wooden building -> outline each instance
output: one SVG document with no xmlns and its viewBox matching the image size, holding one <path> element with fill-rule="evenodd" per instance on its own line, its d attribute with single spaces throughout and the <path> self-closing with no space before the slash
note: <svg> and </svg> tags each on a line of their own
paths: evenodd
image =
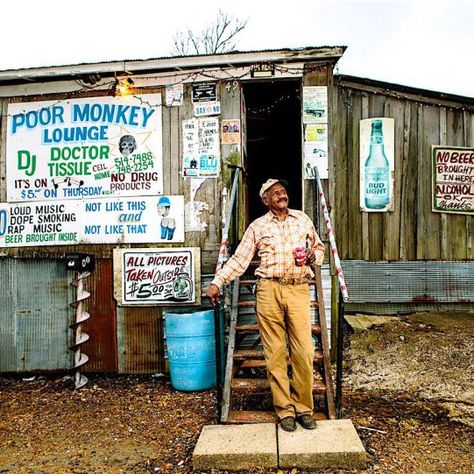
<svg viewBox="0 0 474 474">
<path fill-rule="evenodd" d="M 474 284 L 472 210 L 461 214 L 432 212 L 432 145 L 473 148 L 474 144 L 474 99 L 443 94 L 333 74 L 334 67 L 345 47 L 310 48 L 114 62 L 0 71 L 1 134 L 0 139 L 0 341 L 0 372 L 59 370 L 71 367 L 72 324 L 74 315 L 68 305 L 76 300 L 63 262 L 66 252 L 83 252 L 96 256 L 96 268 L 84 283 L 91 296 L 85 305 L 92 316 L 83 326 L 91 338 L 81 346 L 90 359 L 84 370 L 91 372 L 146 373 L 164 372 L 163 304 L 128 305 L 118 301 L 121 271 L 114 266 L 114 249 L 199 248 L 200 254 L 197 283 L 215 271 L 235 165 L 244 167 L 238 199 L 238 234 L 264 210 L 257 193 L 263 180 L 275 176 L 289 180 L 290 206 L 303 209 L 318 223 L 321 235 L 327 240 L 325 226 L 318 209 L 314 178 L 305 168 L 320 159 L 323 182 L 354 309 L 378 304 L 401 310 L 442 303 L 471 308 Z M 388 212 L 364 212 L 360 206 L 359 120 L 371 118 L 394 118 L 393 198 Z M 168 197 L 184 211 L 177 217 L 175 240 L 167 243 L 166 231 L 156 241 L 148 235 L 138 238 L 104 235 L 120 232 L 150 207 L 160 205 L 160 196 Z M 393 267 L 396 277 L 426 261 L 435 266 L 437 287 L 427 291 L 426 268 L 422 268 L 424 289 L 407 302 L 402 287 L 393 289 L 400 299 L 386 298 L 388 282 L 379 276 L 380 262 L 398 265 L 408 263 L 408 267 Z M 140 168 L 132 170 L 125 154 L 127 137 L 146 132 L 154 141 L 155 175 L 145 173 L 150 162 L 143 152 L 138 157 Z M 78 220 L 62 227 L 70 230 L 60 243 L 45 218 L 32 227 L 28 217 L 33 207 L 37 214 L 78 215 Z M 101 167 L 94 150 L 100 140 L 107 141 L 104 117 L 114 121 L 124 141 L 107 148 L 112 166 Z M 115 179 L 114 190 L 124 179 L 131 190 L 138 181 L 147 192 L 115 193 L 87 185 L 89 176 L 81 177 L 89 158 L 95 179 Z M 125 206 L 131 211 L 109 228 L 108 214 L 99 211 L 89 215 L 80 206 L 99 209 L 101 202 L 111 210 Z M 360 278 L 360 269 L 370 276 L 371 267 L 382 285 L 372 300 L 373 280 Z M 448 266 L 460 274 L 462 285 L 449 281 Z M 42 165 L 34 150 L 49 152 L 49 162 Z M 63 208 L 36 207 L 62 201 L 55 192 L 66 199 Z M 139 131 L 140 116 L 144 127 L 151 116 L 156 128 Z M 200 137 L 213 136 L 213 151 L 208 144 L 199 142 Z M 158 215 L 141 223 L 150 227 L 160 219 Z M 86 117 L 95 124 L 86 128 L 78 125 Z M 75 245 L 66 245 L 70 236 L 79 231 Z M 77 189 L 97 190 L 93 199 Z M 125 96 L 117 96 L 120 85 L 129 89 Z M 214 164 L 208 169 L 200 161 L 202 156 Z M 46 179 L 38 174 L 41 166 L 51 175 Z M 30 225 L 29 242 L 20 237 Z M 52 242 L 36 240 L 43 231 Z M 133 199 L 149 207 L 134 208 Z M 439 292 L 449 295 L 444 299 L 436 299 Z M 90 144 L 87 152 L 80 143 Z M 104 234 L 95 235 L 94 227 Z"/>
</svg>

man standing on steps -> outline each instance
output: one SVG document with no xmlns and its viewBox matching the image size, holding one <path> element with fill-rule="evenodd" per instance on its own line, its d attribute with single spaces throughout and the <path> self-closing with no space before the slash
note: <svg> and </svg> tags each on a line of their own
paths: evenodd
<svg viewBox="0 0 474 474">
<path fill-rule="evenodd" d="M 317 426 L 313 416 L 313 367 L 314 349 L 312 344 L 309 283 L 312 273 L 309 264 L 321 265 L 324 257 L 324 247 L 309 217 L 301 211 L 288 209 L 287 181 L 269 178 L 261 187 L 259 194 L 269 212 L 252 222 L 246 231 L 235 253 L 223 268 L 217 272 L 207 291 L 206 295 L 213 305 L 218 304 L 221 287 L 244 273 L 256 252 L 260 258 L 260 264 L 255 273 L 258 278 L 256 290 L 256 315 L 263 346 L 274 407 L 283 430 L 293 432 L 296 428 L 295 418 L 305 429 L 313 429 Z M 292 366 L 292 380 L 288 378 L 286 352 L 287 338 Z"/>
</svg>

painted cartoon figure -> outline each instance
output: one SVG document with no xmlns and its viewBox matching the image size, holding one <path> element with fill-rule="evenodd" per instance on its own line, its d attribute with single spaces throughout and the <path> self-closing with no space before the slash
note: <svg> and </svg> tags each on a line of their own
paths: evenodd
<svg viewBox="0 0 474 474">
<path fill-rule="evenodd" d="M 179 273 L 174 281 L 173 290 L 175 298 L 183 300 L 191 298 L 192 282 L 187 273 Z"/>
<path fill-rule="evenodd" d="M 161 230 L 161 239 L 172 240 L 176 226 L 175 219 L 171 217 L 168 217 L 171 205 L 170 199 L 166 196 L 161 196 L 158 202 L 158 213 L 163 217 L 160 224 Z"/>
</svg>

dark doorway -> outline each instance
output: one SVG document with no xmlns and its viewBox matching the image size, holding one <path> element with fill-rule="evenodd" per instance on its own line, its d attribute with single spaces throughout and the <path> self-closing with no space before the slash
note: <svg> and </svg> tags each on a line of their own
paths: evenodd
<svg viewBox="0 0 474 474">
<path fill-rule="evenodd" d="M 247 83 L 243 85 L 243 90 L 246 108 L 247 138 L 247 172 L 249 221 L 261 216 L 267 210 L 260 200 L 258 193 L 262 183 L 269 178 L 280 178 L 288 181 L 289 204 L 290 208 L 301 209 L 302 204 L 301 117 L 301 105 L 300 96 L 301 84 L 299 80 L 279 80 L 273 81 Z"/>
</svg>

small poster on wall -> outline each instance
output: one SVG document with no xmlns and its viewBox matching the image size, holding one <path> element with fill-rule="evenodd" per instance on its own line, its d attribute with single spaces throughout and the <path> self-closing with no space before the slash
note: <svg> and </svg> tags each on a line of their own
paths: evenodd
<svg viewBox="0 0 474 474">
<path fill-rule="evenodd" d="M 173 85 L 167 85 L 165 89 L 166 95 L 165 93 L 166 99 L 166 106 L 179 106 L 183 104 L 183 100 L 184 90 L 183 84 L 177 84 Z"/>
<path fill-rule="evenodd" d="M 216 89 L 216 82 L 201 82 L 199 83 L 194 83 L 192 86 L 192 103 L 205 102 L 213 102 L 217 100 Z"/>
<path fill-rule="evenodd" d="M 183 121 L 182 125 L 183 135 L 183 176 L 194 178 L 214 178 L 219 175 L 220 161 L 219 118 L 201 118 L 199 119 L 192 119 Z"/>
<path fill-rule="evenodd" d="M 328 179 L 328 156 L 327 133 L 327 123 L 322 124 L 306 124 L 304 127 L 305 134 L 304 153 L 304 179 L 314 179 L 316 176 L 316 167 L 319 174 L 320 179 Z"/>
<path fill-rule="evenodd" d="M 327 123 L 328 102 L 327 97 L 327 86 L 308 86 L 303 88 L 303 124 L 314 123 Z"/>
<path fill-rule="evenodd" d="M 432 196 L 432 210 L 436 212 L 466 214 L 474 214 L 474 148 L 438 146 L 432 145 L 432 179 L 433 183 Z"/>
<path fill-rule="evenodd" d="M 228 120 L 222 120 L 222 144 L 240 144 L 240 119 L 230 119 Z"/>
<path fill-rule="evenodd" d="M 392 207 L 393 195 L 394 153 L 394 119 L 390 118 L 372 118 L 360 120 L 360 208 L 365 212 L 386 212 Z"/>
<path fill-rule="evenodd" d="M 200 303 L 200 281 L 198 273 L 200 268 L 200 248 L 136 248 L 134 249 L 114 249 L 114 295 L 120 305 L 163 305 L 167 306 Z"/>
<path fill-rule="evenodd" d="M 194 105 L 194 115 L 197 117 L 202 117 L 216 115 L 221 115 L 221 106 L 219 101 L 216 102 L 200 102 Z"/>
</svg>

